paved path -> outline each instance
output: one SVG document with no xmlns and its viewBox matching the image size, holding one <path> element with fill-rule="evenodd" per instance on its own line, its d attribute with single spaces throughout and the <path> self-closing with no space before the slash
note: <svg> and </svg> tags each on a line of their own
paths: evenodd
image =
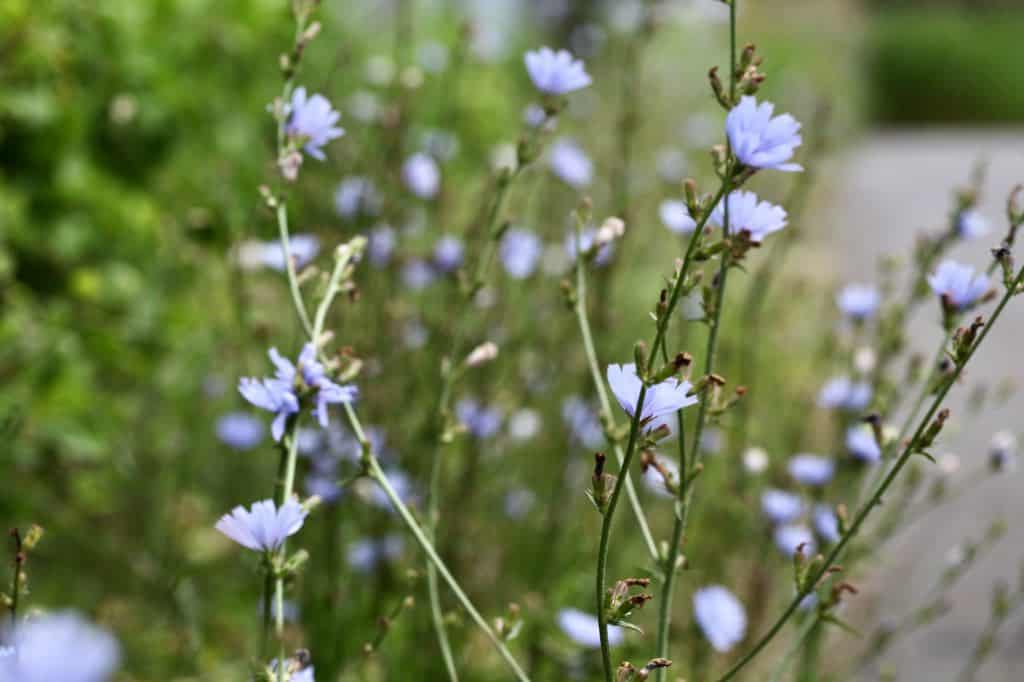
<svg viewBox="0 0 1024 682">
<path fill-rule="evenodd" d="M 824 202 L 819 219 L 833 222 L 829 242 L 836 275 L 849 279 L 871 280 L 878 256 L 884 252 L 907 254 L 917 230 L 944 225 L 951 205 L 951 189 L 964 184 L 976 159 L 987 159 L 989 167 L 981 210 L 1001 233 L 1005 228 L 1003 205 L 1011 186 L 1024 180 L 1024 131 L 937 130 L 923 133 L 886 132 L 869 135 L 848 151 L 836 166 L 835 179 L 825 191 L 832 196 Z M 998 547 L 964 578 L 952 595 L 953 611 L 938 623 L 894 646 L 885 660 L 895 668 L 901 681 L 953 682 L 988 616 L 990 585 L 1001 577 L 1016 582 L 1024 564 L 1024 469 L 1015 474 L 988 480 L 953 504 L 935 512 L 892 544 L 873 591 L 864 603 L 874 603 L 879 617 L 898 617 L 918 603 L 939 572 L 949 548 L 966 537 L 977 537 L 993 519 L 1005 519 L 1010 529 Z M 942 444 L 962 458 L 964 475 L 985 465 L 987 443 L 993 431 L 1007 427 L 1024 436 L 1024 392 L 1006 405 L 967 424 L 961 401 L 967 391 L 954 389 L 955 396 L 950 402 L 959 431 L 946 437 Z M 1009 310 L 969 377 L 973 380 L 995 381 L 1009 376 L 1024 388 L 1024 306 Z M 1024 614 L 1018 614 L 1004 628 L 998 650 L 979 674 L 978 682 L 1024 682 Z M 930 307 L 912 321 L 916 345 L 931 354 L 941 336 L 935 307 Z M 953 257 L 979 266 L 987 262 L 988 237 L 980 243 L 958 247 Z"/>
</svg>

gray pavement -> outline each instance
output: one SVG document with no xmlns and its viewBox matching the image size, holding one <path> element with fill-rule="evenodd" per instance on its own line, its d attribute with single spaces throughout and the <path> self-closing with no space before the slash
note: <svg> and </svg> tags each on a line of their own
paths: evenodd
<svg viewBox="0 0 1024 682">
<path fill-rule="evenodd" d="M 835 161 L 816 211 L 823 235 L 821 241 L 838 279 L 873 280 L 877 258 L 884 253 L 907 254 L 917 231 L 944 225 L 951 207 L 951 189 L 965 183 L 976 159 L 986 159 L 989 169 L 980 209 L 995 228 L 989 238 L 955 249 L 954 258 L 980 266 L 988 262 L 987 250 L 1005 229 L 1003 205 L 1011 186 L 1024 181 L 1024 129 L 1013 131 L 937 130 L 925 132 L 881 132 L 868 135 Z M 979 536 L 991 521 L 1003 518 L 1010 528 L 1001 543 L 964 578 L 952 593 L 952 612 L 932 626 L 895 644 L 883 661 L 904 681 L 954 682 L 988 617 L 991 585 L 999 578 L 1017 582 L 1024 558 L 1024 469 L 1014 474 L 986 480 L 949 505 L 935 511 L 897 538 L 883 554 L 860 602 L 859 619 L 899 618 L 917 605 L 942 568 L 950 548 L 963 539 Z M 969 389 L 957 387 L 950 401 L 956 428 L 943 436 L 941 452 L 954 452 L 962 458 L 960 479 L 985 466 L 988 441 L 995 430 L 1008 428 L 1024 436 L 1024 394 L 1014 396 L 1008 403 L 969 421 L 962 404 Z M 970 382 L 997 382 L 1007 377 L 1024 386 L 1024 304 L 1023 300 L 1008 312 L 969 375 Z M 978 674 L 978 682 L 1024 682 L 1024 608 L 1004 628 L 996 651 Z M 936 307 L 928 306 L 912 322 L 914 345 L 930 355 L 941 338 Z M 846 648 L 837 637 L 834 646 Z M 877 671 L 864 679 L 878 679 Z"/>
</svg>

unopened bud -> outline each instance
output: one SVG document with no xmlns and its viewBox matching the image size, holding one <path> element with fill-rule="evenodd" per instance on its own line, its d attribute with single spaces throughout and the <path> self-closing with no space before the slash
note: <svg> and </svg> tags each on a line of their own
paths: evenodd
<svg viewBox="0 0 1024 682">
<path fill-rule="evenodd" d="M 625 229 L 625 225 L 624 221 L 616 217 L 609 217 L 603 223 L 596 233 L 594 244 L 597 249 L 620 238 L 624 235 Z"/>
<path fill-rule="evenodd" d="M 466 359 L 466 366 L 471 368 L 479 366 L 494 360 L 498 354 L 498 348 L 496 344 L 490 341 L 487 341 L 474 348 L 469 354 Z"/>
</svg>

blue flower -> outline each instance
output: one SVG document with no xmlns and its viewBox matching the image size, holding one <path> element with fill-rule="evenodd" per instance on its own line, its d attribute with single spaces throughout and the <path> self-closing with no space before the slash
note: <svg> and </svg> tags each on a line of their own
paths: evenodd
<svg viewBox="0 0 1024 682">
<path fill-rule="evenodd" d="M 251 510 L 247 510 L 242 506 L 237 506 L 228 514 L 223 515 L 214 528 L 239 544 L 255 551 L 274 551 L 281 547 L 285 540 L 301 528 L 307 515 L 303 507 L 294 499 L 287 499 L 281 507 L 277 508 L 273 500 L 268 499 L 251 504 Z"/>
<path fill-rule="evenodd" d="M 549 165 L 556 176 L 575 189 L 580 189 L 591 185 L 593 173 L 593 166 L 592 162 L 585 152 L 574 141 L 564 138 L 556 141 L 551 146 L 549 154 Z"/>
<path fill-rule="evenodd" d="M 359 573 L 370 574 L 374 572 L 380 564 L 389 562 L 398 559 L 404 550 L 404 538 L 399 535 L 388 535 L 381 538 L 364 538 L 351 543 L 346 552 L 346 559 L 349 565 Z"/>
<path fill-rule="evenodd" d="M 334 193 L 334 203 L 337 213 L 344 218 L 353 218 L 359 215 L 375 215 L 379 211 L 381 200 L 372 179 L 359 176 L 352 176 L 342 180 Z"/>
<path fill-rule="evenodd" d="M 242 451 L 250 450 L 260 443 L 263 438 L 264 430 L 263 422 L 257 418 L 242 412 L 232 412 L 219 418 L 216 425 L 216 432 L 219 439 L 231 448 Z"/>
<path fill-rule="evenodd" d="M 345 130 L 335 125 L 341 116 L 333 109 L 329 101 L 319 93 L 308 97 L 305 87 L 297 87 L 292 94 L 290 111 L 285 131 L 291 136 L 299 140 L 307 154 L 319 160 L 326 159 L 321 148 L 330 141 L 343 135 Z"/>
<path fill-rule="evenodd" d="M 562 417 L 570 432 L 571 437 L 587 448 L 593 450 L 601 448 L 606 442 L 605 433 L 595 409 L 578 395 L 571 395 L 564 400 L 562 407 Z"/>
<path fill-rule="evenodd" d="M 402 502 L 408 504 L 416 498 L 417 494 L 413 481 L 407 473 L 397 468 L 390 468 L 385 470 L 385 474 L 396 494 Z M 380 486 L 373 486 L 369 501 L 379 508 L 392 512 L 395 511 L 390 499 Z"/>
<path fill-rule="evenodd" d="M 837 294 L 836 301 L 839 310 L 845 315 L 857 321 L 862 321 L 874 316 L 880 304 L 880 296 L 878 290 L 871 285 L 852 283 L 846 286 Z"/>
<path fill-rule="evenodd" d="M 475 438 L 482 439 L 489 438 L 497 434 L 501 427 L 503 416 L 501 410 L 495 407 L 483 405 L 474 399 L 468 398 L 459 401 L 456 405 L 455 412 L 460 421 Z"/>
<path fill-rule="evenodd" d="M 813 535 L 806 526 L 795 524 L 779 525 L 774 531 L 774 541 L 779 550 L 787 556 L 792 557 L 800 546 L 803 545 L 802 551 L 805 556 L 812 556 L 817 546 Z"/>
<path fill-rule="evenodd" d="M 0 655 L 0 680 L 8 682 L 107 682 L 120 664 L 120 650 L 116 639 L 107 631 L 91 624 L 75 612 L 65 611 L 26 620 L 15 627 L 9 641 L 11 647 L 5 650 L 6 655 Z"/>
<path fill-rule="evenodd" d="M 515 279 L 524 279 L 533 274 L 543 251 L 543 243 L 537 235 L 527 229 L 513 228 L 507 231 L 503 237 L 499 249 L 499 255 L 506 272 Z"/>
<path fill-rule="evenodd" d="M 536 51 L 527 52 L 523 58 L 529 75 L 536 88 L 542 93 L 559 96 L 587 87 L 593 82 L 586 72 L 582 61 L 574 58 L 567 50 L 554 51 L 546 46 Z"/>
<path fill-rule="evenodd" d="M 533 507 L 536 501 L 536 495 L 528 489 L 524 488 L 517 488 L 506 493 L 504 497 L 504 512 L 507 517 L 514 520 L 520 520 L 526 516 Z"/>
<path fill-rule="evenodd" d="M 378 268 L 386 266 L 390 260 L 397 243 L 397 236 L 395 230 L 390 225 L 382 224 L 373 229 L 370 233 L 368 238 L 367 251 L 368 258 L 371 264 Z"/>
<path fill-rule="evenodd" d="M 659 216 L 664 226 L 672 232 L 679 234 L 691 234 L 696 228 L 696 223 L 691 216 L 685 201 L 680 200 L 670 199 L 662 202 L 659 207 Z"/>
<path fill-rule="evenodd" d="M 297 670 L 293 668 L 291 664 L 286 664 L 285 670 L 289 675 L 285 678 L 287 682 L 315 682 L 314 673 L 314 666 L 309 665 L 302 669 Z M 276 673 L 279 662 L 277 658 L 271 661 L 270 667 L 271 671 Z M 295 665 L 297 668 L 297 662 Z"/>
<path fill-rule="evenodd" d="M 598 231 L 591 227 L 582 230 L 582 234 L 577 235 L 576 231 L 569 232 L 566 236 L 564 244 L 566 253 L 569 259 L 574 263 L 576 259 L 577 251 L 577 242 L 579 242 L 584 253 L 590 251 Z M 610 262 L 615 250 L 615 243 L 613 241 L 605 244 L 597 249 L 597 253 L 594 257 L 594 263 L 599 266 L 603 266 Z"/>
<path fill-rule="evenodd" d="M 414 291 L 421 291 L 433 283 L 436 278 L 436 273 L 433 267 L 428 263 L 422 259 L 414 258 L 406 262 L 402 269 L 401 274 L 402 280 L 406 287 Z"/>
<path fill-rule="evenodd" d="M 956 217 L 955 226 L 957 234 L 964 239 L 972 240 L 985 236 L 990 230 L 990 226 L 986 218 L 978 211 L 972 208 L 968 208 L 960 212 Z"/>
<path fill-rule="evenodd" d="M 785 171 L 803 171 L 800 165 L 787 162 L 792 158 L 794 151 L 803 141 L 799 133 L 801 125 L 788 113 L 773 118 L 774 104 L 766 102 L 759 104 L 754 96 L 744 96 L 738 105 L 731 110 L 726 119 L 726 131 L 733 152 L 744 166 L 761 169 L 775 169 Z"/>
<path fill-rule="evenodd" d="M 559 611 L 557 618 L 559 626 L 566 635 L 578 645 L 588 648 L 599 648 L 601 644 L 598 619 L 589 613 L 573 608 L 566 608 Z M 621 627 L 609 625 L 607 629 L 609 644 L 616 646 L 624 640 L 624 633 Z"/>
<path fill-rule="evenodd" d="M 730 234 L 738 234 L 743 231 L 747 231 L 752 242 L 759 243 L 768 235 L 784 228 L 787 223 L 787 213 L 783 208 L 765 201 L 760 201 L 755 193 L 744 190 L 737 190 L 729 194 L 726 200 L 728 204 Z M 725 224 L 725 202 L 719 202 L 709 217 L 709 222 L 720 227 Z"/>
<path fill-rule="evenodd" d="M 882 453 L 871 428 L 863 425 L 851 426 L 847 431 L 845 441 L 846 447 L 854 457 L 868 463 L 874 463 L 880 460 Z"/>
<path fill-rule="evenodd" d="M 817 486 L 824 485 L 830 481 L 834 473 L 834 464 L 830 459 L 807 453 L 795 455 L 791 458 L 788 465 L 788 470 L 793 479 L 804 485 Z"/>
<path fill-rule="evenodd" d="M 989 450 L 989 468 L 996 472 L 1011 472 L 1016 469 L 1017 451 L 1017 439 L 1013 432 L 1006 430 L 1001 430 L 992 435 Z"/>
<path fill-rule="evenodd" d="M 529 128 L 536 128 L 542 125 L 547 119 L 547 114 L 541 105 L 533 103 L 526 108 L 523 113 L 523 121 Z"/>
<path fill-rule="evenodd" d="M 452 272 L 462 265 L 464 258 L 464 247 L 462 241 L 455 237 L 450 235 L 444 235 L 436 242 L 433 253 L 433 261 L 437 268 L 443 272 Z"/>
<path fill-rule="evenodd" d="M 434 158 L 427 154 L 421 152 L 412 155 L 404 163 L 402 169 L 402 177 L 406 187 L 418 197 L 426 200 L 433 199 L 438 193 L 440 189 L 441 179 L 440 169 Z"/>
<path fill-rule="evenodd" d="M 773 523 L 789 523 L 799 518 L 803 513 L 804 505 L 800 497 L 796 494 L 777 489 L 767 489 L 761 495 L 761 509 L 765 516 Z"/>
<path fill-rule="evenodd" d="M 643 473 L 642 478 L 644 483 L 647 488 L 660 497 L 668 499 L 674 499 L 675 495 L 666 484 L 665 478 L 659 470 L 654 466 L 647 466 Z M 670 459 L 659 457 L 658 462 L 659 466 L 665 470 L 669 475 L 669 479 L 673 486 L 678 486 L 679 480 L 678 465 Z"/>
<path fill-rule="evenodd" d="M 863 410 L 871 401 L 872 391 L 870 384 L 863 381 L 854 383 L 848 376 L 838 376 L 827 381 L 819 392 L 817 401 L 819 406 L 826 409 L 841 408 L 851 411 Z"/>
<path fill-rule="evenodd" d="M 315 235 L 307 234 L 297 234 L 291 236 L 289 240 L 289 251 L 297 269 L 301 269 L 315 258 L 319 251 L 319 240 Z M 287 266 L 284 256 L 284 249 L 279 241 L 274 240 L 262 243 L 260 247 L 259 259 L 265 266 L 278 271 L 284 271 Z"/>
<path fill-rule="evenodd" d="M 693 386 L 688 382 L 671 377 L 666 380 L 648 387 L 640 415 L 641 425 L 648 424 L 698 402 L 698 397 L 687 395 Z M 621 407 L 631 418 L 634 414 L 643 383 L 636 373 L 636 364 L 630 363 L 623 365 L 610 364 L 607 369 L 607 379 L 614 394 Z"/>
<path fill-rule="evenodd" d="M 746 632 L 747 620 L 744 607 L 728 589 L 720 585 L 713 585 L 696 590 L 693 597 L 694 613 L 695 620 L 714 649 L 721 653 L 727 652 L 742 640 Z"/>
<path fill-rule="evenodd" d="M 841 537 L 839 530 L 838 518 L 832 508 L 824 504 L 820 504 L 815 506 L 813 514 L 813 520 L 814 526 L 819 536 L 828 543 L 833 543 L 838 541 Z"/>
<path fill-rule="evenodd" d="M 273 378 L 258 379 L 245 377 L 239 381 L 239 391 L 246 400 L 255 406 L 275 413 L 275 417 L 272 423 L 271 432 L 275 441 L 280 441 L 283 435 L 287 420 L 289 416 L 299 411 L 299 400 L 293 391 L 294 387 L 292 383 Z"/>
<path fill-rule="evenodd" d="M 960 311 L 968 308 L 975 303 L 988 291 L 990 283 L 988 277 L 983 273 L 977 273 L 971 266 L 961 264 L 951 260 L 945 260 L 939 265 L 934 274 L 928 276 L 928 282 L 934 292 L 944 300 L 948 300 L 949 304 Z"/>
<path fill-rule="evenodd" d="M 328 404 L 351 402 L 356 398 L 357 390 L 354 386 L 341 386 L 331 381 L 327 376 L 323 365 L 316 360 L 316 352 L 312 344 L 306 344 L 301 352 L 296 366 L 279 354 L 276 348 L 270 348 L 269 355 L 277 370 L 274 377 L 260 380 L 253 378 L 242 378 L 239 383 L 239 390 L 243 397 L 255 406 L 276 413 L 270 430 L 276 442 L 281 440 L 289 416 L 298 412 L 300 407 L 298 391 L 302 388 L 315 392 L 314 412 L 321 426 L 326 427 L 328 423 Z"/>
</svg>

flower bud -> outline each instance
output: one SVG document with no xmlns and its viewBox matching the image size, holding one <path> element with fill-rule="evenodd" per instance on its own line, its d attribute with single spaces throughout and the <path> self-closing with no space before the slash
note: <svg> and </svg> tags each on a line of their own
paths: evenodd
<svg viewBox="0 0 1024 682">
<path fill-rule="evenodd" d="M 465 363 L 467 367 L 471 368 L 480 366 L 494 360 L 498 354 L 498 348 L 496 344 L 490 341 L 481 344 L 472 350 L 466 358 Z"/>
<path fill-rule="evenodd" d="M 624 235 L 625 229 L 625 223 L 620 218 L 614 217 L 608 217 L 602 224 L 596 234 L 594 242 L 594 247 L 599 248 L 620 238 Z"/>
</svg>

